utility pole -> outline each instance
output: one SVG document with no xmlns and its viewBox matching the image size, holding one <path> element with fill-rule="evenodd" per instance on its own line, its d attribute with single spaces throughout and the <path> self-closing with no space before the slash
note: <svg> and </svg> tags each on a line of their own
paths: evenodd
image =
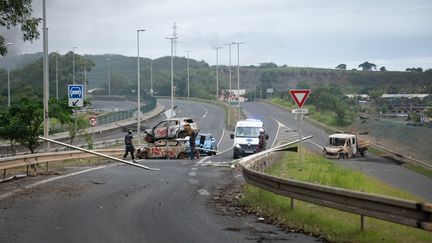
<svg viewBox="0 0 432 243">
<path fill-rule="evenodd" d="M 173 42 L 178 38 L 176 37 L 168 37 L 165 39 L 169 39 L 171 42 L 171 117 L 169 118 L 173 118 L 174 116 L 174 92 L 173 75 L 174 75 L 173 70 Z"/>
<path fill-rule="evenodd" d="M 139 33 L 145 31 L 145 29 L 138 29 L 137 32 L 137 130 L 138 142 L 139 146 L 141 143 L 140 132 L 141 128 L 140 124 L 141 120 L 141 111 L 140 98 L 141 100 L 140 93 L 140 62 L 139 43 Z"/>
<path fill-rule="evenodd" d="M 229 91 L 230 89 L 229 94 L 230 92 L 229 101 L 230 99 L 232 88 L 232 81 L 231 66 L 231 47 L 233 44 L 234 43 L 230 43 L 226 44 L 224 44 L 229 46 Z"/>
<path fill-rule="evenodd" d="M 56 56 L 55 54 L 56 60 L 55 58 L 56 62 L 56 66 L 55 64 L 56 68 L 56 98 L 58 101 L 58 60 L 59 50 L 56 50 Z"/>
<path fill-rule="evenodd" d="M 44 94 L 44 99 L 43 105 L 44 109 L 44 137 L 48 139 L 49 133 L 49 109 L 48 105 L 49 95 L 49 74 L 48 51 L 48 30 L 46 26 L 46 2 L 47 1 L 43 0 L 43 53 L 44 51 L 43 60 L 43 72 Z M 44 141 L 44 151 L 47 152 L 50 150 L 50 146 L 49 142 Z"/>
<path fill-rule="evenodd" d="M 237 72 L 237 85 L 238 83 L 237 87 L 238 103 L 238 118 L 240 118 L 240 99 L 239 86 L 240 82 L 239 65 L 239 46 L 240 44 L 244 44 L 247 42 L 232 42 L 232 44 L 236 44 L 237 46 L 237 52 L 238 56 L 237 57 L 238 64 L 237 67 L 238 65 Z"/>
<path fill-rule="evenodd" d="M 185 51 L 187 54 L 187 96 L 189 100 L 190 97 L 190 75 L 189 60 L 189 53 L 192 51 Z"/>
<path fill-rule="evenodd" d="M 216 101 L 220 100 L 218 99 L 219 95 L 219 87 L 218 72 L 218 53 L 219 49 L 223 48 L 221 47 L 217 47 L 213 48 L 216 49 Z"/>
</svg>

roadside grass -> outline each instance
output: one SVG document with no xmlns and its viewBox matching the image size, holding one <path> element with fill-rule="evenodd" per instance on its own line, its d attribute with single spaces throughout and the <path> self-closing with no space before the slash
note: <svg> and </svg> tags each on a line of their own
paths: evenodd
<svg viewBox="0 0 432 243">
<path fill-rule="evenodd" d="M 432 179 L 432 170 L 419 165 L 409 163 L 405 163 L 407 164 L 404 164 L 404 167 L 408 168 L 408 169 L 416 172 L 423 175 L 428 177 Z"/>
<path fill-rule="evenodd" d="M 431 242 L 431 233 L 421 230 L 376 219 L 367 217 L 364 231 L 360 230 L 360 216 L 358 215 L 295 200 L 295 209 L 290 208 L 290 198 L 277 195 L 247 184 L 242 203 L 256 211 L 280 222 L 290 227 L 317 235 L 322 235 L 328 240 L 334 242 Z M 282 161 L 271 167 L 267 173 L 287 179 L 292 179 L 347 189 L 417 201 L 421 201 L 420 198 L 392 187 L 364 174 L 344 168 L 318 155 L 305 151 L 304 164 L 298 163 L 298 153 L 285 153 Z"/>
</svg>

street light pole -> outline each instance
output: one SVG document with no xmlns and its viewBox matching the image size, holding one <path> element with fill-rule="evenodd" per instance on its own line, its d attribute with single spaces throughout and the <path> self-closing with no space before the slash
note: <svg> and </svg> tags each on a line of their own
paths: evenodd
<svg viewBox="0 0 432 243">
<path fill-rule="evenodd" d="M 140 92 L 140 62 L 139 43 L 139 33 L 145 31 L 145 29 L 138 29 L 137 32 L 137 129 L 138 143 L 140 146 L 141 142 L 140 133 L 141 127 L 140 123 L 141 121 L 141 106 L 140 101 L 141 97 Z"/>
<path fill-rule="evenodd" d="M 7 71 L 8 87 L 8 107 L 10 107 L 10 102 L 11 104 L 10 99 L 11 99 L 10 96 L 10 65 L 9 60 L 8 58 L 7 65 Z M 12 45 L 12 43 L 8 43 L 7 42 L 6 47 L 10 45 Z"/>
<path fill-rule="evenodd" d="M 244 44 L 247 42 L 232 42 L 232 44 L 236 44 L 237 46 L 237 50 L 238 54 L 237 59 L 238 63 L 237 74 L 237 85 L 238 83 L 237 87 L 238 103 L 238 114 L 240 117 L 240 99 L 239 86 L 240 82 L 239 65 L 239 46 L 240 44 Z"/>
<path fill-rule="evenodd" d="M 216 51 L 216 101 L 220 100 L 218 99 L 219 95 L 219 88 L 218 73 L 218 50 L 222 48 L 223 47 L 215 47 Z"/>
<path fill-rule="evenodd" d="M 151 84 L 150 91 L 150 95 L 153 96 L 153 91 L 154 93 L 153 86 L 153 81 L 152 68 L 152 64 L 153 60 L 151 58 L 150 60 L 150 86 Z"/>
<path fill-rule="evenodd" d="M 55 54 L 56 60 L 55 58 L 56 64 L 55 62 L 56 70 L 56 98 L 58 101 L 58 60 L 59 50 L 56 50 L 56 56 Z"/>
<path fill-rule="evenodd" d="M 189 53 L 192 51 L 185 51 L 187 54 L 187 97 L 190 98 L 190 73 L 189 69 L 190 71 L 189 66 Z"/>
<path fill-rule="evenodd" d="M 75 77 L 75 56 L 74 58 L 75 54 L 75 49 L 78 47 L 73 47 L 72 50 L 73 53 L 72 56 L 73 54 L 72 58 L 73 60 L 71 61 L 73 61 L 72 63 L 73 67 L 72 65 L 73 71 L 73 84 L 76 84 Z"/>
<path fill-rule="evenodd" d="M 231 95 L 232 87 L 232 83 L 231 79 L 232 81 L 231 66 L 231 47 L 233 44 L 234 43 L 229 43 L 224 45 L 228 45 L 229 47 L 229 91 L 230 89 L 229 93 L 231 94 L 228 94 Z M 230 100 L 230 96 L 229 96 L 229 100 Z"/>
<path fill-rule="evenodd" d="M 108 93 L 109 97 L 111 96 L 111 92 L 110 81 L 110 57 L 108 53 L 108 59 L 107 57 L 108 65 Z"/>
<path fill-rule="evenodd" d="M 173 118 L 174 114 L 174 102 L 173 98 L 174 96 L 174 92 L 173 75 L 174 75 L 173 70 L 173 41 L 177 39 L 177 37 L 168 37 L 165 39 L 169 39 L 171 42 L 171 117 L 169 118 Z"/>
<path fill-rule="evenodd" d="M 44 51 L 43 60 L 43 68 L 44 98 L 43 106 L 44 114 L 44 137 L 48 139 L 49 133 L 49 109 L 48 105 L 49 95 L 49 65 L 48 60 L 49 62 L 48 55 L 48 30 L 46 26 L 46 2 L 47 1 L 43 0 L 43 53 Z M 44 151 L 47 152 L 50 150 L 50 146 L 49 142 L 44 141 Z"/>
</svg>

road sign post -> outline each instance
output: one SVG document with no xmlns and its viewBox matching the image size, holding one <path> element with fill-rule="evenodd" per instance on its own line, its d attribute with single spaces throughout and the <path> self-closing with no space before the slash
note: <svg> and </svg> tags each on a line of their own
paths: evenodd
<svg viewBox="0 0 432 243">
<path fill-rule="evenodd" d="M 68 97 L 69 97 L 68 101 L 69 107 L 82 107 L 83 105 L 83 95 L 85 91 L 84 90 L 83 85 L 78 85 L 74 84 L 72 85 L 68 85 Z M 74 125 L 74 133 L 76 137 L 77 131 L 77 113 L 75 108 L 74 110 L 74 120 L 75 118 Z"/>
<path fill-rule="evenodd" d="M 312 90 L 306 89 L 293 89 L 289 91 L 292 97 L 297 105 L 299 109 L 296 109 L 291 112 L 294 114 L 298 114 L 300 115 L 299 122 L 299 134 L 300 138 L 298 150 L 300 158 L 301 164 L 301 169 L 299 170 L 303 170 L 304 165 L 303 161 L 302 144 L 302 125 L 303 115 L 308 113 L 308 109 L 302 109 L 302 107 L 307 99 L 311 91 Z"/>
<path fill-rule="evenodd" d="M 92 128 L 92 150 L 94 147 L 94 128 L 97 124 L 97 117 L 93 116 L 89 118 L 89 123 Z"/>
</svg>

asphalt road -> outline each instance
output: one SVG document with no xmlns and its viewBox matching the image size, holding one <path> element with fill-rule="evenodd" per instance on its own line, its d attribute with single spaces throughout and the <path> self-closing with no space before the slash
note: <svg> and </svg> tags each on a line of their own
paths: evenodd
<svg viewBox="0 0 432 243">
<path fill-rule="evenodd" d="M 256 216 L 245 216 L 227 215 L 222 209 L 213 207 L 212 201 L 216 199 L 216 188 L 228 181 L 241 179 L 240 174 L 229 176 L 236 171 L 225 167 L 203 166 L 205 163 L 231 160 L 232 153 L 229 149 L 233 142 L 228 137 L 228 132 L 223 131 L 223 122 L 224 113 L 221 108 L 211 105 L 179 101 L 178 104 L 178 116 L 189 116 L 197 122 L 202 132 L 211 132 L 218 139 L 223 138 L 219 148 L 227 151 L 221 155 L 195 160 L 142 160 L 138 163 L 161 169 L 158 171 L 147 171 L 124 165 L 109 164 L 105 166 L 72 176 L 52 177 L 57 179 L 32 187 L 2 198 L 4 191 L 0 190 L 0 242 L 283 242 L 287 241 L 300 242 L 316 242 L 316 238 L 302 234 L 286 232 L 274 226 L 258 222 Z M 25 184 L 31 185 L 42 177 L 23 179 L 17 187 L 24 188 Z M 273 131 L 269 124 L 269 132 Z"/>
</svg>

